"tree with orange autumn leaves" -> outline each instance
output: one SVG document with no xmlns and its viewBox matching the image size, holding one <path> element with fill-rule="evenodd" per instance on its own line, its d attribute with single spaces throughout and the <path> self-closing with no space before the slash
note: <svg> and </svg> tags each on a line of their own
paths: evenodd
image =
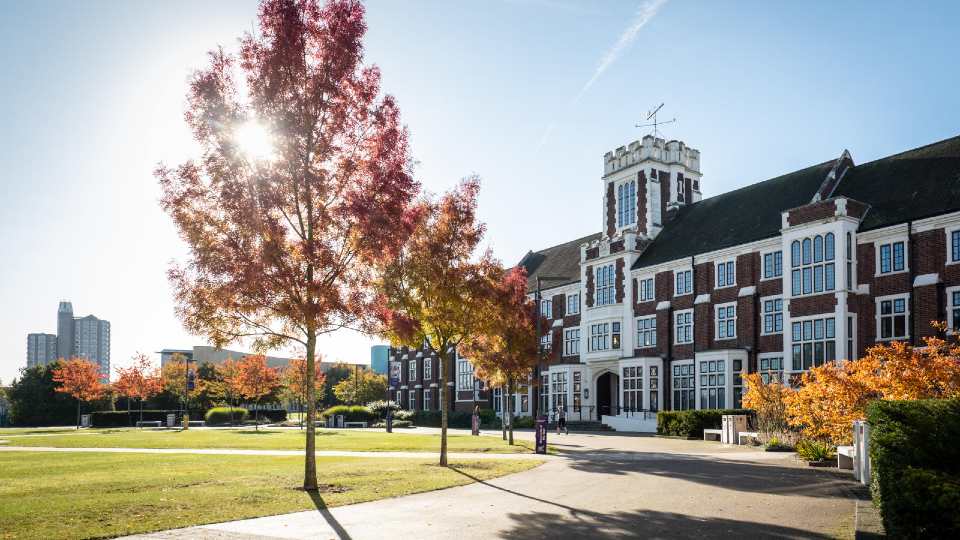
<svg viewBox="0 0 960 540">
<path fill-rule="evenodd" d="M 120 367 L 116 369 L 118 377 L 113 386 L 117 393 L 126 397 L 128 401 L 132 399 L 138 399 L 140 408 L 140 418 L 142 422 L 143 401 L 149 399 L 159 393 L 162 389 L 162 384 L 160 374 L 145 354 L 137 353 L 133 358 L 133 364 L 128 367 Z"/>
<path fill-rule="evenodd" d="M 276 369 L 268 367 L 266 363 L 266 357 L 262 355 L 246 355 L 237 364 L 239 387 L 241 393 L 244 398 L 255 401 L 255 420 L 260 400 L 274 391 L 280 384 L 280 375 Z M 260 422 L 255 421 L 257 430 Z"/>
<path fill-rule="evenodd" d="M 365 10 L 360 0 L 264 0 L 259 7 L 259 30 L 243 35 L 237 57 L 219 49 L 210 53 L 210 66 L 194 74 L 188 94 L 187 122 L 201 148 L 202 158 L 175 167 L 159 166 L 156 172 L 162 189 L 161 207 L 170 215 L 191 252 L 188 264 L 170 269 L 179 316 L 189 331 L 208 337 L 217 347 L 251 338 L 259 351 L 294 344 L 304 346 L 308 390 L 304 490 L 317 491 L 314 421 L 316 417 L 315 374 L 317 337 L 343 328 L 368 329 L 375 304 L 371 285 L 376 267 L 395 258 L 415 222 L 410 206 L 420 188 L 412 176 L 406 134 L 395 99 L 381 93 L 379 69 L 364 65 L 362 40 L 366 31 Z M 272 147 L 265 157 L 244 150 L 241 134 L 252 129 L 266 133 Z"/>
<path fill-rule="evenodd" d="M 461 348 L 463 355 L 470 359 L 479 377 L 491 383 L 502 387 L 504 395 L 508 396 L 504 410 L 505 424 L 509 426 L 508 442 L 513 445 L 513 395 L 519 382 L 529 380 L 539 359 L 539 337 L 537 333 L 537 320 L 540 315 L 533 300 L 527 296 L 527 273 L 522 267 L 516 267 L 507 271 L 491 272 L 489 285 L 490 291 L 484 303 L 484 314 L 482 325 L 465 340 Z"/>
<path fill-rule="evenodd" d="M 81 358 L 74 358 L 67 360 L 61 359 L 53 370 L 53 381 L 59 385 L 54 389 L 58 392 L 68 394 L 77 399 L 77 430 L 80 426 L 81 407 L 83 402 L 95 400 L 102 396 L 106 390 L 106 386 L 100 382 L 100 373 L 98 364 L 89 360 Z"/>
<path fill-rule="evenodd" d="M 477 256 L 477 248 L 486 228 L 476 220 L 476 208 L 479 180 L 474 177 L 465 180 L 456 188 L 437 199 L 423 198 L 418 205 L 417 220 L 409 240 L 384 269 L 379 282 L 379 314 L 381 325 L 379 333 L 395 344 L 416 347 L 424 345 L 439 358 L 439 403 L 441 417 L 440 465 L 447 465 L 447 432 L 450 391 L 447 384 L 448 369 L 455 361 L 457 348 L 482 329 L 493 289 L 489 285 L 502 269 L 488 251 Z"/>
<path fill-rule="evenodd" d="M 763 395 L 780 394 L 785 405 L 785 419 L 791 427 L 800 430 L 805 438 L 829 441 L 835 444 L 849 444 L 852 437 L 852 421 L 865 419 L 868 404 L 875 399 L 906 400 L 960 398 L 960 344 L 948 342 L 941 337 L 926 337 L 923 347 L 914 347 L 902 341 L 871 347 L 863 359 L 837 362 L 813 368 L 803 374 L 797 388 L 793 389 L 775 382 L 763 386 L 758 373 L 746 376 L 748 388 L 744 400 L 745 407 L 763 410 Z"/>
</svg>

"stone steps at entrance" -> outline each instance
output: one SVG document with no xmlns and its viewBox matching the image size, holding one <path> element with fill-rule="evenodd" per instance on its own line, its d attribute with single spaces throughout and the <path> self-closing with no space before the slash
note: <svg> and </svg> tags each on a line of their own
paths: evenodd
<svg viewBox="0 0 960 540">
<path fill-rule="evenodd" d="M 567 430 L 580 432 L 585 431 L 615 431 L 614 429 L 598 421 L 573 421 L 567 420 Z M 552 422 L 548 424 L 549 429 L 554 430 L 556 429 L 556 422 Z"/>
</svg>

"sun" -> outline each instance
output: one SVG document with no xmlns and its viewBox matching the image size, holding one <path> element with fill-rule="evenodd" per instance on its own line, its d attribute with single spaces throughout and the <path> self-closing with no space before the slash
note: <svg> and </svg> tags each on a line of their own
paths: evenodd
<svg viewBox="0 0 960 540">
<path fill-rule="evenodd" d="M 271 158 L 274 153 L 273 141 L 270 133 L 264 125 L 258 121 L 254 120 L 250 120 L 241 125 L 235 132 L 235 139 L 241 151 L 248 156 L 256 160 L 267 159 Z"/>
</svg>

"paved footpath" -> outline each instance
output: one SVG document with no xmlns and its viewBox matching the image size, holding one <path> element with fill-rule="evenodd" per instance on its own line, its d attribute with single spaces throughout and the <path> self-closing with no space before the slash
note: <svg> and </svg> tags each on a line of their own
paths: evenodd
<svg viewBox="0 0 960 540">
<path fill-rule="evenodd" d="M 711 443 L 609 434 L 551 435 L 551 442 L 561 455 L 532 470 L 492 480 L 439 491 L 328 509 L 318 500 L 318 510 L 201 526 L 130 537 L 141 540 L 192 539 L 242 540 L 279 539 L 455 538 L 461 540 L 488 538 L 591 538 L 632 536 L 646 538 L 831 538 L 850 535 L 857 488 L 849 474 L 800 466 L 790 454 L 768 453 Z"/>
</svg>

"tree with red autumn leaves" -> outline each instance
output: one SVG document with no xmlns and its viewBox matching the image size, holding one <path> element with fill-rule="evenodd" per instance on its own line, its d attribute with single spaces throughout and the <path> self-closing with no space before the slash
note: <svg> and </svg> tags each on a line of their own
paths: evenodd
<svg viewBox="0 0 960 540">
<path fill-rule="evenodd" d="M 98 364 L 83 358 L 73 358 L 68 360 L 61 359 L 53 370 L 53 381 L 57 383 L 56 392 L 69 394 L 77 400 L 77 430 L 80 426 L 81 407 L 83 402 L 95 400 L 102 396 L 106 388 L 100 381 L 100 373 Z"/>
<path fill-rule="evenodd" d="M 307 366 L 306 359 L 292 359 L 283 371 L 282 378 L 282 382 L 288 394 L 296 399 L 301 406 L 309 399 L 307 388 Z M 314 390 L 314 397 L 318 402 L 323 393 L 327 376 L 321 371 L 321 367 L 318 362 L 314 367 L 314 374 L 313 378 Z M 303 424 L 301 415 L 301 428 Z"/>
<path fill-rule="evenodd" d="M 258 351 L 296 344 L 305 347 L 308 397 L 304 489 L 317 490 L 315 450 L 315 370 L 317 337 L 344 328 L 367 328 L 374 306 L 371 282 L 376 265 L 395 258 L 414 224 L 409 207 L 420 188 L 412 177 L 405 130 L 394 98 L 381 94 L 379 69 L 363 65 L 364 8 L 359 0 L 332 0 L 321 6 L 317 0 L 264 0 L 259 7 L 259 30 L 242 36 L 239 56 L 219 49 L 210 53 L 210 65 L 193 76 L 188 94 L 186 120 L 202 150 L 202 158 L 175 167 L 159 166 L 156 172 L 163 191 L 161 206 L 172 218 L 191 251 L 189 263 L 169 270 L 179 314 L 188 330 L 208 337 L 217 347 L 250 338 Z M 265 132 L 272 148 L 265 156 L 245 152 L 240 135 L 253 126 Z"/>
<path fill-rule="evenodd" d="M 489 285 L 491 292 L 485 305 L 483 323 L 461 346 L 462 353 L 469 358 L 481 378 L 502 386 L 504 395 L 508 396 L 507 405 L 503 410 L 505 425 L 509 426 L 509 444 L 513 445 L 513 397 L 518 383 L 529 379 L 539 359 L 539 337 L 537 331 L 537 320 L 540 316 L 533 300 L 526 295 L 527 275 L 523 267 L 516 267 L 504 272 L 495 272 Z"/>
<path fill-rule="evenodd" d="M 137 353 L 133 358 L 133 364 L 127 368 L 117 367 L 118 380 L 113 385 L 117 392 L 127 398 L 128 402 L 133 399 L 138 399 L 140 407 L 140 418 L 142 422 L 143 401 L 152 397 L 159 393 L 162 389 L 160 373 L 152 364 L 150 360 L 145 354 Z"/>
<path fill-rule="evenodd" d="M 240 360 L 237 365 L 239 384 L 242 397 L 255 401 L 255 425 L 258 430 L 259 423 L 256 418 L 260 400 L 274 391 L 280 384 L 280 375 L 276 369 L 267 366 L 266 357 L 262 355 L 247 355 Z"/>
<path fill-rule="evenodd" d="M 420 201 L 414 229 L 409 241 L 384 269 L 379 282 L 380 290 L 379 314 L 381 323 L 380 333 L 396 344 L 418 347 L 424 344 L 439 357 L 441 428 L 440 465 L 447 465 L 447 428 L 450 393 L 447 384 L 448 369 L 455 361 L 456 349 L 483 327 L 483 323 L 493 290 L 490 286 L 501 267 L 488 251 L 477 257 L 477 247 L 483 236 L 485 227 L 476 221 L 476 203 L 479 186 L 478 178 L 467 178 L 455 189 L 436 200 L 424 199 Z"/>
<path fill-rule="evenodd" d="M 216 372 L 221 380 L 223 394 L 230 405 L 231 415 L 231 426 L 233 423 L 234 413 L 239 399 L 242 397 L 242 381 L 240 375 L 239 362 L 232 359 L 232 357 L 228 357 L 225 361 L 215 367 Z"/>
</svg>

